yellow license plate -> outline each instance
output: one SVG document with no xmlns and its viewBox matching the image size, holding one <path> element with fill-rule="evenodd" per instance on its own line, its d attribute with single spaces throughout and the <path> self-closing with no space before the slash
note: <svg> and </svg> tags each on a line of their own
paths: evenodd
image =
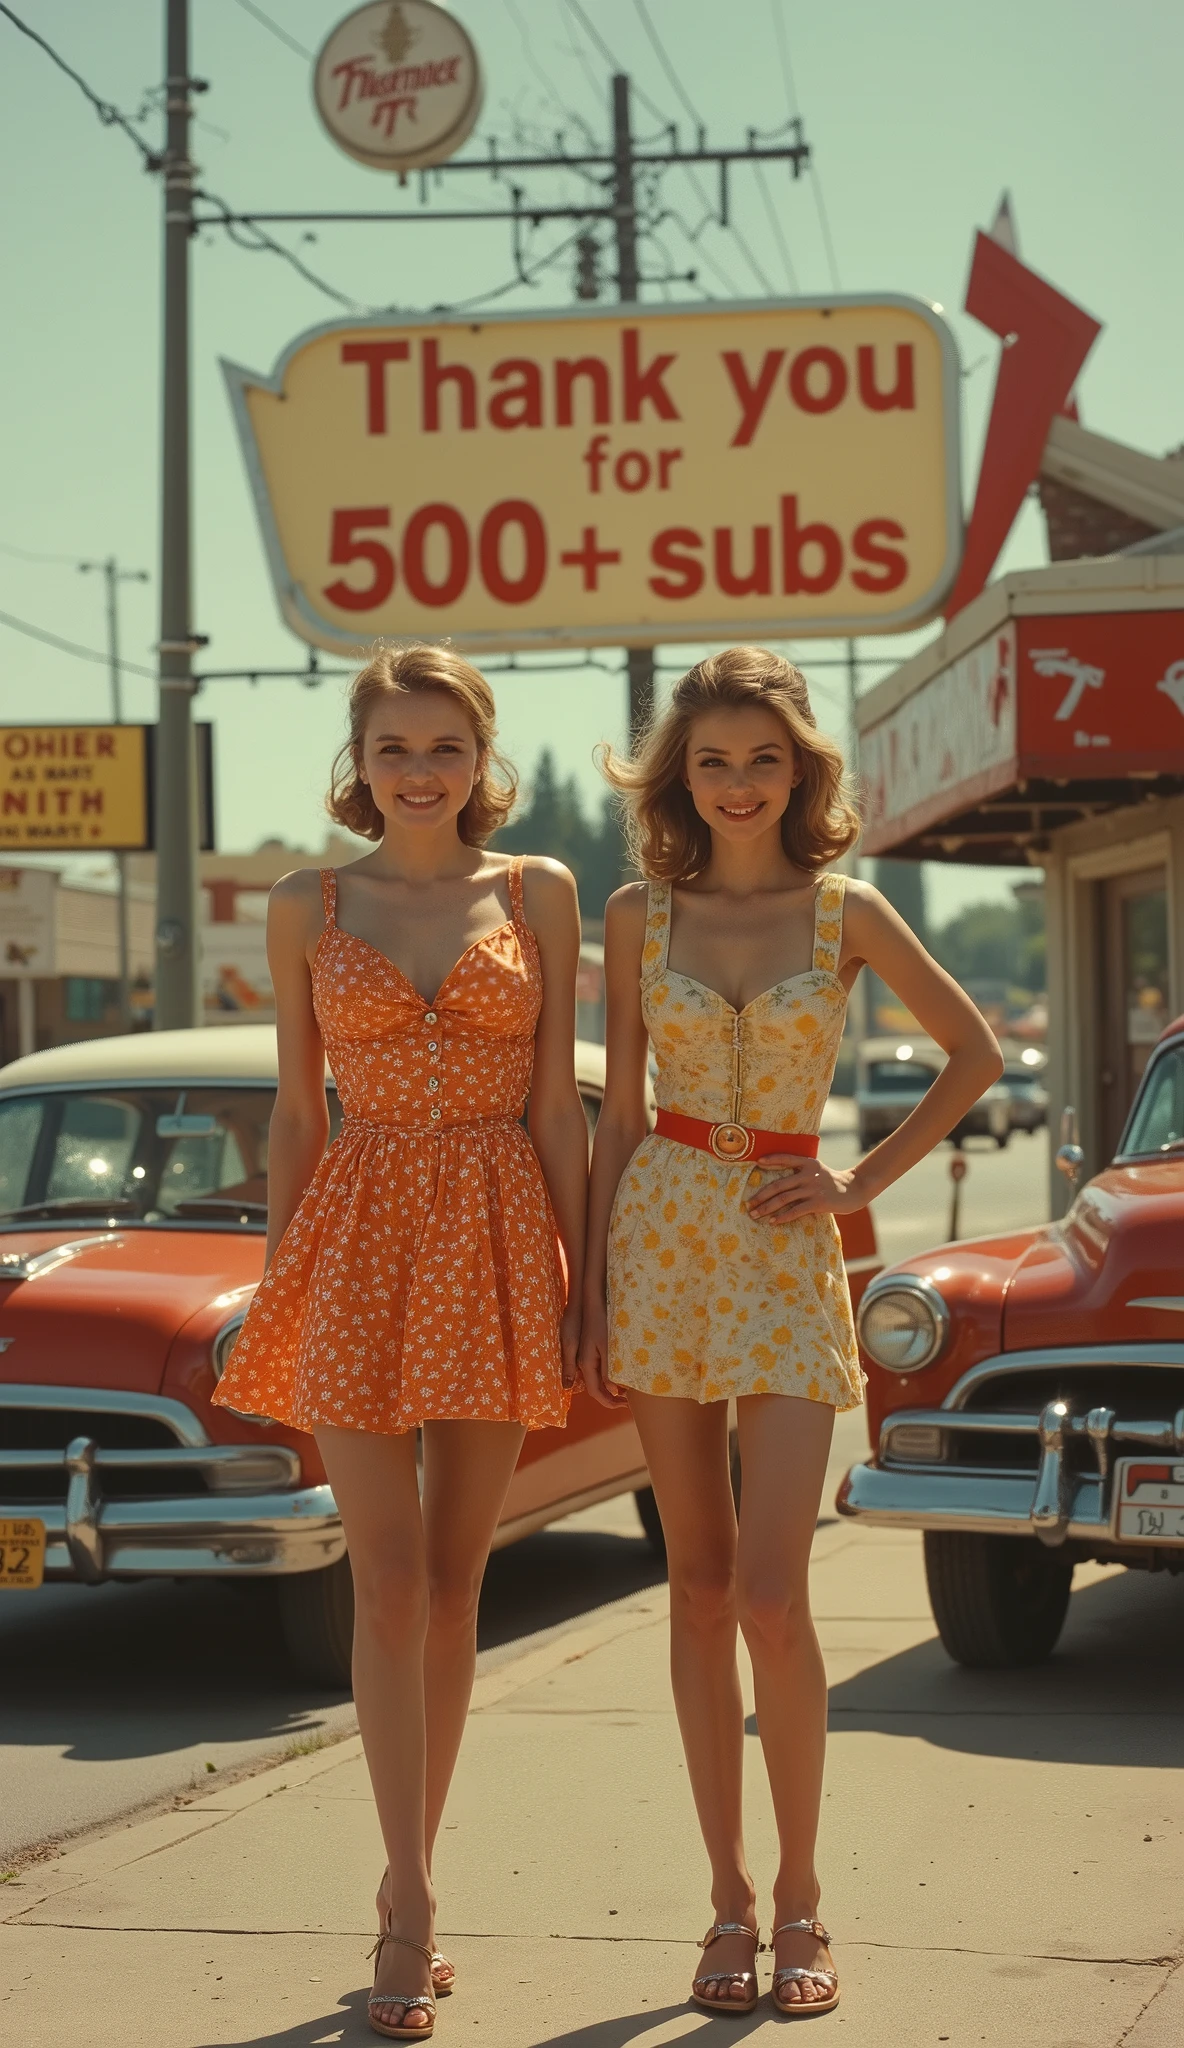
<svg viewBox="0 0 1184 2048">
<path fill-rule="evenodd" d="M 41 1586 L 44 1573 L 46 1546 L 46 1530 L 43 1521 L 32 1519 L 0 1519 L 0 1590 L 33 1590 Z"/>
</svg>

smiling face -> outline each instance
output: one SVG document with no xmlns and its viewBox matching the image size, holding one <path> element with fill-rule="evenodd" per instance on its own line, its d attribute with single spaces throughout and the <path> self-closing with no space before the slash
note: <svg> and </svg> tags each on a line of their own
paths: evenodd
<svg viewBox="0 0 1184 2048">
<path fill-rule="evenodd" d="M 800 775 L 792 740 L 781 718 L 770 709 L 754 706 L 742 708 L 722 708 L 705 712 L 692 722 L 683 774 L 698 814 L 714 833 L 731 842 L 749 842 L 778 827 Z"/>
<path fill-rule="evenodd" d="M 453 696 L 442 690 L 401 691 L 386 692 L 374 706 L 367 724 L 358 767 L 387 828 L 419 830 L 451 825 L 453 829 L 471 794 L 480 763 L 480 753 L 473 727 Z"/>
</svg>

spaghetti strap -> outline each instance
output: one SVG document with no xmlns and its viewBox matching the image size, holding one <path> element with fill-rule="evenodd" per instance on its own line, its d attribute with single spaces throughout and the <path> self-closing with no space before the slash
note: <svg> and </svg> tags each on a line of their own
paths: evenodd
<svg viewBox="0 0 1184 2048">
<path fill-rule="evenodd" d="M 326 928 L 335 925 L 337 887 L 337 876 L 334 868 L 325 868 L 320 870 L 322 897 Z"/>
<path fill-rule="evenodd" d="M 837 974 L 841 950 L 846 877 L 839 873 L 829 872 L 822 876 L 816 888 L 814 944 L 812 966 L 815 971 Z"/>
<path fill-rule="evenodd" d="M 524 857 L 520 855 L 513 858 L 507 873 L 508 887 L 513 923 L 525 925 L 525 916 L 522 878 Z"/>
<path fill-rule="evenodd" d="M 666 971 L 670 938 L 672 886 L 667 882 L 649 883 L 647 890 L 647 912 L 642 957 L 642 975 L 643 981 Z"/>
</svg>

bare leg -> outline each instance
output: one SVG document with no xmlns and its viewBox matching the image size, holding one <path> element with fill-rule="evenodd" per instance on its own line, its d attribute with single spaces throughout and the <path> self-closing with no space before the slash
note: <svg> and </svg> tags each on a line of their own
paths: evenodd
<svg viewBox="0 0 1184 2048">
<path fill-rule="evenodd" d="M 423 1685 L 426 1725 L 425 1802 L 425 1851 L 430 1874 L 433 1847 L 463 1734 L 475 1670 L 477 1609 L 485 1564 L 525 1433 L 519 1424 L 430 1420 L 423 1428 L 423 1527 L 428 1595 L 428 1622 L 423 1655 Z M 443 1957 L 433 1971 L 438 1988 L 450 1984 L 455 1971 Z M 389 1881 L 384 1877 L 379 1896 L 380 1915 L 389 1897 Z"/>
<path fill-rule="evenodd" d="M 834 1422 L 832 1408 L 799 1398 L 767 1395 L 741 1398 L 737 1404 L 743 1480 L 737 1560 L 737 1596 L 740 1625 L 752 1660 L 759 1732 L 770 1783 L 780 1845 L 780 1864 L 774 1888 L 774 1923 L 817 1917 L 819 1891 L 814 1859 L 822 1787 L 827 1715 L 827 1680 L 809 1606 L 808 1565 Z M 830 1967 L 829 1952 L 808 1933 L 784 1935 L 776 1945 L 776 1966 Z M 781 1994 L 789 2001 L 814 2002 L 829 1995 L 829 1986 L 806 1979 L 788 1982 Z"/>
<path fill-rule="evenodd" d="M 477 1607 L 488 1554 L 526 1431 L 515 1423 L 439 1421 L 425 1424 L 423 1510 L 429 1593 L 429 1620 L 424 1663 L 424 1687 L 428 1729 L 425 1833 L 429 1865 L 464 1729 L 475 1671 Z"/>
<path fill-rule="evenodd" d="M 755 1926 L 755 1890 L 746 1859 L 742 1831 L 743 1708 L 736 1657 L 737 1619 L 735 1591 L 736 1521 L 729 1476 L 726 1402 L 701 1406 L 687 1399 L 656 1397 L 630 1390 L 629 1399 L 644 1449 L 666 1536 L 670 1584 L 672 1685 L 693 1796 L 711 1868 L 713 1913 L 718 1920 Z M 752 1944 L 729 1935 L 711 1946 L 703 1970 L 752 1969 Z M 726 1980 L 708 1988 L 707 1994 L 744 2001 L 746 1987 Z"/>
<path fill-rule="evenodd" d="M 387 1436 L 321 1426 L 314 1432 L 342 1519 L 349 1549 L 355 1594 L 353 1686 L 358 1719 L 388 1859 L 389 1930 L 417 1944 L 432 1945 L 434 1912 L 424 1829 L 426 1758 L 423 1657 L 428 1617 L 428 1585 L 413 1435 Z M 429 1965 L 412 1949 L 391 1944 L 382 1948 L 375 1986 L 409 1994 L 431 1993 Z M 422 2008 L 405 2008 L 393 1995 L 390 2005 L 375 2007 L 375 2016 L 388 2025 L 428 2026 L 430 2018 Z"/>
</svg>

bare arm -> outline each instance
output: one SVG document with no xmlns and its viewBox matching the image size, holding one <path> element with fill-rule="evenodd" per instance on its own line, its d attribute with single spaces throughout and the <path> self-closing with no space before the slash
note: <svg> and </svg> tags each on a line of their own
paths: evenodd
<svg viewBox="0 0 1184 2048">
<path fill-rule="evenodd" d="M 863 1206 L 891 1185 L 942 1141 L 1003 1070 L 1003 1058 L 992 1031 L 962 988 L 935 962 L 891 905 L 871 886 L 851 881 L 847 886 L 844 919 L 844 960 L 849 964 L 865 963 L 880 977 L 948 1056 L 947 1064 L 903 1123 L 850 1170 L 832 1170 L 818 1161 L 796 1162 L 791 1155 L 768 1154 L 762 1165 L 784 1176 L 763 1186 L 749 1204 L 750 1213 L 772 1221 L 828 1209 L 843 1214 Z"/>
<path fill-rule="evenodd" d="M 270 894 L 267 927 L 268 962 L 276 998 L 279 1074 L 276 1101 L 270 1124 L 268 1160 L 268 1223 L 266 1257 L 268 1264 L 294 1215 L 325 1150 L 329 1127 L 324 1074 L 324 1048 L 312 1005 L 310 958 L 321 923 L 318 876 L 312 871 L 297 871 L 278 882 Z"/>
<path fill-rule="evenodd" d="M 647 1129 L 645 1090 L 649 1040 L 641 1009 L 640 982 L 646 895 L 644 885 L 631 884 L 613 894 L 606 907 L 605 940 L 606 1029 L 606 1087 L 594 1142 L 590 1184 L 583 1327 L 579 1364 L 588 1390 L 601 1401 L 614 1406 L 622 1397 L 607 1378 L 608 1356 L 606 1301 L 607 1255 L 610 1214 L 620 1178 Z"/>
<path fill-rule="evenodd" d="M 575 991 L 580 945 L 580 925 L 576 885 L 570 872 L 556 861 L 535 857 L 524 866 L 524 909 L 539 947 L 543 973 L 543 999 L 537 1028 L 529 1110 L 530 1135 L 546 1182 L 567 1265 L 568 1300 L 561 1330 L 565 1380 L 574 1379 L 582 1288 L 587 1180 L 587 1125 L 576 1082 L 573 1057 L 575 1034 Z"/>
</svg>

